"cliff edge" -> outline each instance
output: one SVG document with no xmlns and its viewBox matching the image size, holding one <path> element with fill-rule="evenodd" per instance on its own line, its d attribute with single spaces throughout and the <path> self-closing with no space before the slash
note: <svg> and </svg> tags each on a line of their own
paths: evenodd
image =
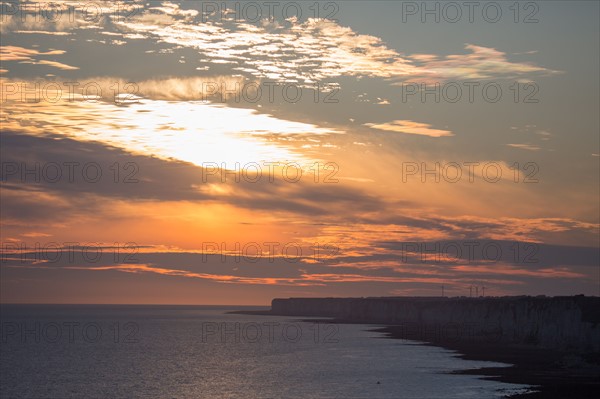
<svg viewBox="0 0 600 399">
<path fill-rule="evenodd" d="M 483 298 L 407 297 L 331 298 L 301 298 L 273 299 L 270 314 L 277 315 L 312 317 L 329 317 L 341 321 L 353 323 L 382 324 L 398 326 L 407 339 L 427 341 L 452 340 L 469 340 L 502 344 L 519 344 L 555 350 L 590 354 L 600 352 L 600 298 L 580 296 L 566 297 L 487 297 Z"/>
</svg>

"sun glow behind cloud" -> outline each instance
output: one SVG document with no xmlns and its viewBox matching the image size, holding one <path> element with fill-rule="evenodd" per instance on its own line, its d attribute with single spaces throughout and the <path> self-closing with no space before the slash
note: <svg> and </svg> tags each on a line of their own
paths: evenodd
<svg viewBox="0 0 600 399">
<path fill-rule="evenodd" d="M 139 99 L 134 103 L 120 106 L 103 102 L 87 102 L 80 98 L 72 102 L 64 100 L 58 103 L 42 102 L 35 103 L 7 102 L 3 104 L 2 118 L 4 127 L 11 130 L 40 134 L 52 133 L 86 141 L 96 141 L 134 153 L 187 162 L 200 166 L 209 163 L 216 163 L 221 167 L 234 170 L 237 164 L 276 162 L 285 163 L 289 162 L 306 163 L 312 161 L 286 144 L 285 140 L 279 141 L 271 139 L 278 136 L 284 139 L 290 135 L 314 135 L 340 133 L 334 130 L 321 128 L 315 125 L 284 120 L 249 109 L 228 107 L 224 105 L 198 101 L 183 101 L 177 102 L 157 100 Z"/>
<path fill-rule="evenodd" d="M 103 19 L 87 22 L 80 13 L 59 23 L 8 16 L 1 27 L 3 36 L 1 82 L 10 85 L 20 79 L 31 84 L 37 75 L 56 82 L 98 83 L 105 95 L 95 101 L 24 102 L 3 100 L 1 118 L 6 157 L 17 163 L 30 160 L 133 161 L 141 164 L 140 184 L 124 188 L 119 185 L 2 184 L 3 230 L 13 242 L 38 240 L 136 241 L 148 257 L 138 266 L 111 263 L 92 268 L 76 265 L 67 274 L 90 270 L 90 282 L 118 274 L 121 280 L 155 278 L 163 281 L 222 282 L 252 285 L 320 286 L 327 290 L 345 287 L 375 287 L 377 293 L 394 293 L 399 284 L 409 292 L 441 283 L 465 287 L 477 280 L 505 287 L 537 286 L 534 280 L 586 280 L 589 271 L 572 264 L 533 269 L 507 263 L 465 263 L 446 259 L 444 265 L 399 262 L 398 249 L 389 242 L 458 240 L 470 238 L 591 247 L 598 244 L 597 199 L 575 184 L 567 190 L 549 165 L 550 155 L 572 151 L 564 143 L 565 128 L 548 116 L 536 115 L 548 102 L 527 108 L 521 120 L 505 103 L 491 104 L 483 112 L 479 104 L 400 104 L 400 84 L 411 82 L 421 83 L 472 80 L 528 83 L 544 76 L 544 94 L 559 79 L 574 79 L 569 72 L 554 79 L 565 64 L 544 49 L 527 51 L 540 45 L 488 39 L 488 35 L 459 34 L 464 27 L 456 26 L 456 37 L 443 37 L 443 44 L 398 33 L 407 28 L 355 24 L 353 17 L 336 21 L 315 18 L 249 22 L 229 17 L 201 21 L 200 2 L 137 1 L 140 13 L 116 20 L 107 1 Z M 237 242 L 296 241 L 307 247 L 317 242 L 337 244 L 340 252 L 320 260 L 306 258 L 287 275 L 288 269 L 261 264 L 226 269 L 223 265 L 187 268 L 175 260 L 182 253 L 200 254 L 204 241 Z M 202 166 L 210 162 L 234 171 L 237 163 L 296 162 L 309 165 L 315 161 L 335 162 L 339 170 L 335 184 L 316 184 L 311 177 L 296 184 L 281 181 L 246 184 L 202 180 Z M 204 101 L 206 81 L 228 86 L 265 81 L 292 82 L 307 90 L 317 83 L 334 84 L 340 94 L 340 104 L 313 104 L 310 93 L 299 103 L 235 103 L 229 90 L 221 104 L 214 97 Z M 418 171 L 404 182 L 402 166 L 409 163 L 427 171 L 437 164 L 476 162 L 474 183 L 467 180 L 467 168 L 459 182 L 423 178 Z M 500 167 L 502 178 L 493 184 L 483 180 L 481 171 L 489 161 Z M 540 163 L 539 184 L 525 184 L 525 162 Z M 136 97 L 121 93 L 116 104 L 112 87 L 123 88 L 135 80 Z M 573 138 L 590 125 L 576 123 L 578 107 L 573 107 Z M 516 119 L 493 118 L 505 112 Z M 24 7 L 34 13 L 31 2 Z M 579 180 L 573 173 L 566 180 Z"/>
</svg>

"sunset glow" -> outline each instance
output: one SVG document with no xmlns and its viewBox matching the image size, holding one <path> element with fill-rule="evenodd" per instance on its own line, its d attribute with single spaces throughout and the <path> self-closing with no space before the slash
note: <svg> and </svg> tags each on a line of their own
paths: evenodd
<svg viewBox="0 0 600 399">
<path fill-rule="evenodd" d="M 248 20 L 228 12 L 210 12 L 202 2 L 136 1 L 117 13 L 105 3 L 98 19 L 77 10 L 58 21 L 32 17 L 47 1 L 26 1 L 23 19 L 8 11 L 3 14 L 1 56 L 2 190 L 2 302 L 40 303 L 268 304 L 273 296 L 348 296 L 433 295 L 443 284 L 448 295 L 467 295 L 470 286 L 486 286 L 490 295 L 582 294 L 598 296 L 599 182 L 598 90 L 598 55 L 591 12 L 567 10 L 561 2 L 547 6 L 544 22 L 534 26 L 546 33 L 520 40 L 533 26 L 506 21 L 491 26 L 459 24 L 448 35 L 390 19 L 401 7 L 400 3 L 371 8 L 366 2 L 345 2 L 336 19 L 321 14 Z M 576 29 L 593 32 L 575 36 L 548 28 L 570 14 L 584 20 Z M 500 39 L 493 34 L 501 25 L 512 34 Z M 82 247 L 100 254 L 92 261 Z M 50 253 L 63 255 L 54 261 L 43 258 Z"/>
</svg>

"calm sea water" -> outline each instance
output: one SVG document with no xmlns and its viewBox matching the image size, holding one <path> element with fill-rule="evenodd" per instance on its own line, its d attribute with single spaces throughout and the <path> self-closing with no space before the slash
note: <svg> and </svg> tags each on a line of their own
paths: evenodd
<svg viewBox="0 0 600 399">
<path fill-rule="evenodd" d="M 491 362 L 464 361 L 455 357 L 451 351 L 402 340 L 381 339 L 383 334 L 367 331 L 374 326 L 315 324 L 284 317 L 236 315 L 225 312 L 241 308 L 194 306 L 77 306 L 1 305 L 2 337 L 0 355 L 0 398 L 445 398 L 493 398 L 524 389 L 524 386 L 485 381 L 474 376 L 450 375 L 450 371 L 496 365 Z"/>
</svg>

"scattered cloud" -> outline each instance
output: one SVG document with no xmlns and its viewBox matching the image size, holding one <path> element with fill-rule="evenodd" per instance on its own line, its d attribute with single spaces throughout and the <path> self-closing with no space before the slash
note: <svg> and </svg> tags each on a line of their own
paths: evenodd
<svg viewBox="0 0 600 399">
<path fill-rule="evenodd" d="M 467 54 L 448 55 L 444 58 L 429 54 L 402 55 L 394 49 L 390 48 L 378 37 L 358 33 L 333 21 L 310 18 L 304 22 L 290 21 L 292 26 L 284 27 L 274 22 L 256 26 L 242 22 L 225 24 L 206 21 L 201 24 L 194 23 L 188 14 L 182 18 L 170 7 L 153 8 L 160 13 L 144 14 L 125 21 L 120 21 L 116 24 L 126 33 L 140 35 L 173 45 L 195 48 L 202 58 L 208 59 L 213 63 L 226 63 L 237 64 L 233 69 L 258 77 L 282 81 L 295 81 L 306 86 L 329 78 L 344 76 L 362 76 L 387 78 L 398 81 L 419 80 L 481 79 L 504 78 L 529 74 L 551 74 L 556 72 L 531 64 L 508 61 L 505 53 L 491 48 L 469 44 L 465 46 Z"/>
</svg>

